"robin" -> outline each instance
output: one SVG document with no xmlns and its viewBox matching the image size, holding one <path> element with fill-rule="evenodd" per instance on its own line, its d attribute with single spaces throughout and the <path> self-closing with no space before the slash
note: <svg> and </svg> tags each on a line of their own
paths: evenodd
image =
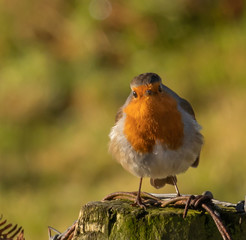
<svg viewBox="0 0 246 240">
<path fill-rule="evenodd" d="M 154 73 L 144 73 L 134 78 L 130 84 L 131 92 L 123 106 L 117 112 L 115 125 L 111 128 L 109 150 L 115 159 L 120 162 L 123 167 L 134 175 L 140 178 L 139 188 L 135 203 L 141 207 L 144 207 L 141 197 L 141 191 L 142 179 L 149 176 L 151 185 L 158 189 L 168 184 L 174 185 L 178 196 L 180 193 L 177 186 L 177 180 L 176 175 L 184 172 L 190 167 L 197 167 L 199 163 L 200 152 L 203 142 L 203 137 L 200 132 L 201 126 L 197 123 L 193 109 L 190 103 L 186 100 L 180 97 L 173 91 L 162 83 L 161 77 Z"/>
</svg>

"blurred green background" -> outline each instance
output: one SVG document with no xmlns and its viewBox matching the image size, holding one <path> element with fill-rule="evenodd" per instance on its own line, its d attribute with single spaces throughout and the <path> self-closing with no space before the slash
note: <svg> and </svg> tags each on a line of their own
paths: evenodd
<svg viewBox="0 0 246 240">
<path fill-rule="evenodd" d="M 191 102 L 196 112 L 197 119 L 203 127 L 205 142 L 199 167 L 179 176 L 179 187 L 182 193 L 199 194 L 206 190 L 212 191 L 216 199 L 235 202 L 243 199 L 246 192 L 246 155 L 245 150 L 246 142 L 246 20 L 244 0 L 204 0 L 144 1 L 131 0 L 113 1 L 103 0 L 81 1 L 77 0 L 9 1 L 0 1 L 0 196 L 0 211 L 8 220 L 24 227 L 26 239 L 48 239 L 47 232 L 48 224 L 63 232 L 77 218 L 81 206 L 89 201 L 99 200 L 109 193 L 120 190 L 127 191 L 137 190 L 139 180 L 123 169 L 108 153 L 108 134 L 114 123 L 114 117 L 117 110 L 124 102 L 129 93 L 129 82 L 136 75 L 146 72 L 157 72 L 166 84 Z M 162 193 L 174 192 L 173 187 L 166 187 L 160 190 L 153 189 L 146 178 L 143 191 Z"/>
</svg>

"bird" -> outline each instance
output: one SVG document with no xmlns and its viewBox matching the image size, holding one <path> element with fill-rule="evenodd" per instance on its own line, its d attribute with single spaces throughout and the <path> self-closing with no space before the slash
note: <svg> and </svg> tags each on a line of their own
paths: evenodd
<svg viewBox="0 0 246 240">
<path fill-rule="evenodd" d="M 201 149 L 203 144 L 203 136 L 201 133 L 201 127 L 196 119 L 194 111 L 190 103 L 172 90 L 162 83 L 161 77 L 155 73 L 148 72 L 139 75 L 133 78 L 130 84 L 131 91 L 125 103 L 119 109 L 115 118 L 115 123 L 110 132 L 109 152 L 125 169 L 140 179 L 138 191 L 136 197 L 135 204 L 141 207 L 145 207 L 141 195 L 142 182 L 143 178 L 150 178 L 150 184 L 157 189 L 161 188 L 168 184 L 174 185 L 178 197 L 181 196 L 177 185 L 177 174 L 183 173 L 190 167 L 196 167 L 199 165 Z"/>
</svg>

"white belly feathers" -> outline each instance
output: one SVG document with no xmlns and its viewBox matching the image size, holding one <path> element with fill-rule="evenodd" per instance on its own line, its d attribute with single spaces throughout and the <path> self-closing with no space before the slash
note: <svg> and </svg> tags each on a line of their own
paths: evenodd
<svg viewBox="0 0 246 240">
<path fill-rule="evenodd" d="M 110 143 L 109 150 L 112 154 L 121 164 L 124 168 L 133 174 L 139 177 L 164 178 L 171 175 L 175 175 L 184 172 L 194 163 L 200 152 L 203 142 L 203 138 L 200 132 L 201 127 L 191 115 L 186 112 L 181 108 L 177 108 L 181 113 L 184 125 L 184 136 L 182 145 L 177 149 L 171 150 L 157 142 L 156 143 L 152 153 L 143 154 L 136 152 L 126 138 L 123 131 L 124 129 L 125 115 L 120 119 L 112 129 L 109 136 L 111 140 Z"/>
</svg>

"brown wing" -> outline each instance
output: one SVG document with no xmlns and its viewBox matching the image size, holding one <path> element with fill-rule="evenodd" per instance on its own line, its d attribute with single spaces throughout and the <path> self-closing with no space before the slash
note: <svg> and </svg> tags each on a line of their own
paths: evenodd
<svg viewBox="0 0 246 240">
<path fill-rule="evenodd" d="M 131 100 L 132 98 L 132 94 L 131 92 L 127 99 L 124 105 L 120 107 L 117 113 L 116 114 L 115 119 L 115 123 L 118 122 L 119 119 L 123 117 L 123 110 L 125 107 L 125 105 L 126 107 Z"/>
<path fill-rule="evenodd" d="M 179 103 L 182 108 L 188 113 L 194 117 L 194 119 L 196 119 L 195 117 L 195 113 L 190 103 L 186 100 L 182 98 L 180 98 Z"/>
<path fill-rule="evenodd" d="M 118 122 L 119 119 L 122 118 L 123 114 L 122 109 L 122 107 L 121 107 L 116 114 L 115 119 L 115 123 Z"/>
<path fill-rule="evenodd" d="M 182 108 L 188 113 L 194 117 L 194 120 L 195 118 L 196 120 L 194 111 L 190 103 L 186 100 L 182 98 L 181 97 L 179 103 Z M 196 159 L 194 163 L 190 166 L 193 167 L 194 167 L 194 168 L 198 166 L 199 164 L 200 156 L 200 152 Z"/>
<path fill-rule="evenodd" d="M 196 168 L 199 164 L 200 156 L 200 152 L 199 154 L 195 161 L 191 166 L 192 167 Z"/>
<path fill-rule="evenodd" d="M 177 95 L 176 93 L 166 86 L 162 84 L 162 88 L 168 93 L 172 96 L 177 100 L 179 104 L 183 109 L 185 111 L 189 114 L 196 120 L 194 111 L 190 103 L 186 100 Z M 195 161 L 191 166 L 193 167 L 197 167 L 199 163 L 200 155 L 200 153 L 199 153 Z"/>
</svg>

